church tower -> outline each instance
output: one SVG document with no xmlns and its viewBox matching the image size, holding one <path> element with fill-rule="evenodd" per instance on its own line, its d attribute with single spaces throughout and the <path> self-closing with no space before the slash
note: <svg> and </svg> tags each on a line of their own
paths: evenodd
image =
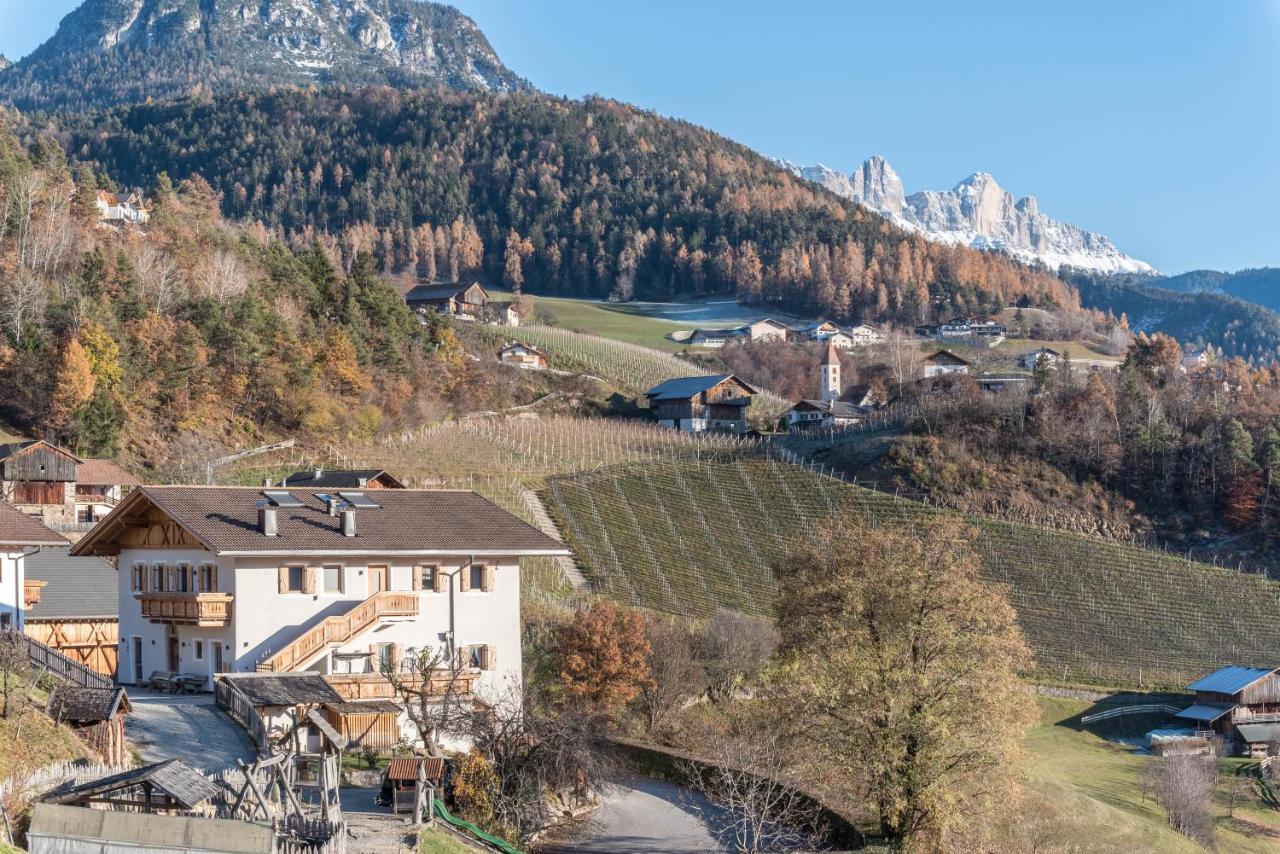
<svg viewBox="0 0 1280 854">
<path fill-rule="evenodd" d="M 820 400 L 827 402 L 835 401 L 839 399 L 842 393 L 841 368 L 837 349 L 833 341 L 828 340 L 825 354 L 820 366 L 821 374 L 821 381 Z"/>
</svg>

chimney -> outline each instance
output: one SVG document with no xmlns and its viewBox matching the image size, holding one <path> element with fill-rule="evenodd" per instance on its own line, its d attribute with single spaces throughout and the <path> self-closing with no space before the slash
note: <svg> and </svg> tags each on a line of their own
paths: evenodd
<svg viewBox="0 0 1280 854">
<path fill-rule="evenodd" d="M 332 517 L 336 517 L 338 513 L 339 500 L 334 497 L 330 496 L 326 498 L 326 503 L 328 515 Z"/>
<path fill-rule="evenodd" d="M 324 470 L 321 466 L 316 466 L 314 469 L 314 479 L 319 480 L 323 476 Z"/>
<path fill-rule="evenodd" d="M 276 508 L 268 506 L 263 506 L 258 509 L 259 530 L 264 536 L 273 537 L 278 535 Z"/>
<path fill-rule="evenodd" d="M 263 487 L 268 488 L 272 486 L 272 481 L 270 477 L 263 477 Z"/>
<path fill-rule="evenodd" d="M 343 536 L 348 537 L 356 537 L 356 522 L 355 511 L 349 508 L 343 510 L 341 514 L 341 528 Z"/>
</svg>

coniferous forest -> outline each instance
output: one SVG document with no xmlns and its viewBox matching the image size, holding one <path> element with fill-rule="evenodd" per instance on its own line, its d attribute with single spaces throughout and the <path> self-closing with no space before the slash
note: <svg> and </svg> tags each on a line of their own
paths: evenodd
<svg viewBox="0 0 1280 854">
<path fill-rule="evenodd" d="M 600 98 L 572 102 L 539 94 L 464 94 L 419 90 L 313 88 L 139 105 L 75 117 L 29 120 L 28 132 L 53 130 L 71 156 L 130 186 L 149 187 L 162 172 L 175 182 L 199 174 L 220 194 L 223 214 L 277 228 L 292 240 L 328 242 L 349 260 L 368 250 L 384 272 L 409 273 L 421 279 L 453 279 L 464 265 L 439 249 L 442 240 L 481 248 L 481 271 L 490 282 L 535 293 L 653 299 L 725 293 L 840 317 L 915 323 L 957 312 L 984 312 L 1015 304 L 1075 308 L 1075 291 L 1054 276 L 993 254 L 933 244 L 895 229 L 879 217 L 798 178 L 748 149 L 701 128 Z"/>
</svg>

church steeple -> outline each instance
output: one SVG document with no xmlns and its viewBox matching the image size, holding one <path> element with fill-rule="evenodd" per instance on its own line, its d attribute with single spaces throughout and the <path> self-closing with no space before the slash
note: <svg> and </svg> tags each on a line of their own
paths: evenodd
<svg viewBox="0 0 1280 854">
<path fill-rule="evenodd" d="M 833 341 L 828 340 L 825 354 L 820 366 L 821 380 L 820 399 L 827 402 L 835 401 L 839 399 L 842 393 L 841 370 L 838 351 Z"/>
</svg>

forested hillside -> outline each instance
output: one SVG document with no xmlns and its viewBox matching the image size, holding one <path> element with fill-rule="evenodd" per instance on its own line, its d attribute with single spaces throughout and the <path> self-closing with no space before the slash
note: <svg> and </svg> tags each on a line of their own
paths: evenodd
<svg viewBox="0 0 1280 854">
<path fill-rule="evenodd" d="M 1078 289 L 1081 302 L 1085 307 L 1127 316 L 1129 327 L 1136 331 L 1164 333 L 1193 346 L 1213 345 L 1229 357 L 1238 356 L 1260 364 L 1269 364 L 1280 352 L 1280 315 L 1263 307 L 1226 294 L 1205 292 L 1179 292 L 1158 287 L 1162 280 L 1145 277 L 1117 277 L 1076 274 L 1069 279 Z"/>
<path fill-rule="evenodd" d="M 442 267 L 437 256 L 442 229 L 459 220 L 473 225 L 483 247 L 482 271 L 490 280 L 540 293 L 653 298 L 735 292 L 749 300 L 775 300 L 834 317 L 889 319 L 909 323 L 956 312 L 982 312 L 1013 304 L 1075 307 L 1075 292 L 1056 278 L 993 254 L 927 243 L 709 131 L 607 100 L 566 101 L 536 94 L 493 95 L 370 90 L 284 91 L 150 104 L 52 121 L 68 151 L 130 185 L 148 186 L 164 171 L 176 181 L 200 174 L 221 194 L 224 214 L 280 227 L 291 237 L 331 243 L 347 260 L 366 248 L 385 271 L 409 271 L 423 278 L 455 276 L 457 265 Z"/>
<path fill-rule="evenodd" d="M 318 442 L 373 435 L 379 430 L 446 414 L 450 409 L 503 403 L 504 388 L 464 356 L 459 341 L 444 320 L 421 325 L 394 290 L 376 272 L 369 254 L 358 254 L 346 268 L 318 244 L 291 249 L 263 230 L 230 225 L 219 216 L 217 194 L 199 177 L 157 187 L 152 223 L 145 231 L 97 225 L 94 178 L 83 172 L 74 178 L 58 145 L 38 138 L 28 151 L 0 124 L 0 308 L 0 419 L 24 433 L 52 438 L 84 454 L 120 455 L 133 462 L 168 470 L 285 433 Z"/>
<path fill-rule="evenodd" d="M 1164 289 L 1196 293 L 1205 292 L 1226 294 L 1264 307 L 1272 311 L 1280 311 L 1280 268 L 1253 268 L 1230 273 L 1208 270 L 1198 270 L 1159 279 L 1155 284 Z"/>
</svg>

